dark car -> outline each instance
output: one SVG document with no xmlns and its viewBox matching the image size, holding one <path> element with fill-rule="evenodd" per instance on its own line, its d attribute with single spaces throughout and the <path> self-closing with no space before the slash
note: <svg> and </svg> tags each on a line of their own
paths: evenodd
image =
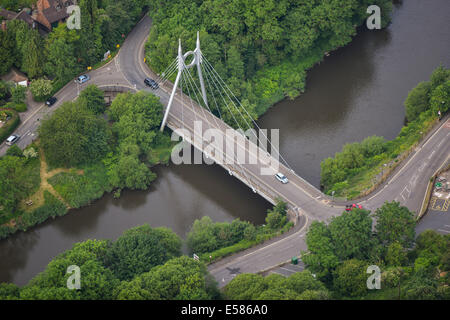
<svg viewBox="0 0 450 320">
<path fill-rule="evenodd" d="M 145 78 L 144 81 L 145 84 L 149 86 L 153 89 L 157 89 L 159 88 L 158 83 L 154 80 L 149 78 Z"/>
<path fill-rule="evenodd" d="M 55 97 L 51 97 L 46 101 L 46 105 L 50 107 L 51 106 L 57 101 L 57 98 Z"/>
</svg>

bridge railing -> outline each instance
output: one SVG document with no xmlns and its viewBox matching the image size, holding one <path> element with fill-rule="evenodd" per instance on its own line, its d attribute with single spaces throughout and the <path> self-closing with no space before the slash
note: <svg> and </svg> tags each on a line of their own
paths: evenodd
<svg viewBox="0 0 450 320">
<path fill-rule="evenodd" d="M 264 183 L 257 179 L 252 176 L 252 174 L 243 174 L 242 170 L 249 171 L 245 167 L 241 166 L 237 169 L 236 165 L 229 164 L 223 161 L 214 161 L 221 165 L 225 169 L 232 175 L 239 179 L 245 184 L 249 186 L 255 192 L 256 192 L 262 196 L 268 201 L 273 204 L 276 204 L 276 200 L 279 198 L 286 202 L 290 207 L 294 208 L 295 204 L 291 202 L 287 199 L 279 192 L 275 191 Z M 167 123 L 172 130 L 181 129 L 182 126 L 179 120 L 175 118 L 170 118 Z M 188 142 L 196 148 L 202 150 L 202 146 L 197 146 L 195 141 L 190 141 L 190 138 L 186 138 L 187 143 Z M 213 155 L 210 156 L 215 160 Z M 203 145 L 204 141 L 201 142 Z"/>
</svg>

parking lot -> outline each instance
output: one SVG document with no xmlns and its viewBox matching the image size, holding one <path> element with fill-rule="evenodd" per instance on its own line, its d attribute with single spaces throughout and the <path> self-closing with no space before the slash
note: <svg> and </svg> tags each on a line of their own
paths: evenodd
<svg viewBox="0 0 450 320">
<path fill-rule="evenodd" d="M 440 175 L 436 180 L 433 190 L 431 198 L 429 203 L 428 210 L 425 215 L 420 221 L 416 229 L 417 234 L 427 229 L 432 229 L 442 234 L 450 234 L 450 188 L 449 184 L 450 178 L 450 171 L 448 170 Z"/>
<path fill-rule="evenodd" d="M 272 269 L 268 271 L 263 274 L 265 276 L 272 274 L 277 274 L 281 275 L 285 277 L 288 277 L 294 273 L 304 271 L 305 267 L 304 263 L 300 260 L 298 260 L 298 264 L 295 265 L 290 262 L 277 267 Z"/>
</svg>

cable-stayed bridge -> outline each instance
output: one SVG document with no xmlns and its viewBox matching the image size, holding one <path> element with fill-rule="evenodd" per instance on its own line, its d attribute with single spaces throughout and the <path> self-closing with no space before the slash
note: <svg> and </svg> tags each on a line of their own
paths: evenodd
<svg viewBox="0 0 450 320">
<path fill-rule="evenodd" d="M 260 129 L 248 111 L 239 101 L 212 65 L 201 52 L 199 39 L 197 34 L 197 46 L 195 50 L 183 54 L 180 41 L 177 57 L 161 75 L 157 82 L 166 91 L 171 93 L 166 107 L 161 129 L 162 131 L 166 125 L 180 136 L 185 141 L 204 153 L 205 160 L 209 159 L 220 165 L 232 175 L 239 179 L 255 192 L 259 194 L 273 204 L 278 199 L 285 201 L 291 210 L 292 217 L 296 217 L 305 203 L 319 201 L 325 204 L 329 201 L 328 197 L 297 175 L 291 167 L 279 152 L 277 142 L 270 139 L 267 131 Z M 275 175 L 281 173 L 288 178 L 289 182 L 284 184 L 277 180 Z M 253 129 L 247 137 L 242 134 L 249 129 Z M 191 54 L 193 59 L 188 65 L 186 61 Z M 173 85 L 168 79 L 172 79 L 176 73 L 176 78 Z M 225 116 L 233 127 L 224 121 Z"/>
</svg>

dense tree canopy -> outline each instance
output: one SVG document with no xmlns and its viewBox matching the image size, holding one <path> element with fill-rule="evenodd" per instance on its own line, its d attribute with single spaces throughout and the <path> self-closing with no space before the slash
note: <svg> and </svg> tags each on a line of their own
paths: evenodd
<svg viewBox="0 0 450 320">
<path fill-rule="evenodd" d="M 356 29 L 368 16 L 366 12 L 368 5 L 375 4 L 382 6 L 383 26 L 390 20 L 391 0 L 362 1 L 350 0 L 312 0 L 292 1 L 288 0 L 250 1 L 233 0 L 224 2 L 216 0 L 194 1 L 168 1 L 160 0 L 149 3 L 153 24 L 147 45 L 149 65 L 157 72 L 163 72 L 170 64 L 176 55 L 179 37 L 187 51 L 195 46 L 195 34 L 199 29 L 203 53 L 241 101 L 246 101 L 248 111 L 254 118 L 264 112 L 269 105 L 286 96 L 293 98 L 304 89 L 305 70 L 321 59 L 324 53 L 347 44 L 356 33 Z M 231 116 L 232 112 L 221 102 L 220 110 L 230 125 L 236 126 Z"/>
<path fill-rule="evenodd" d="M 126 0 L 118 1 L 104 0 L 100 1 L 94 0 L 79 0 L 78 4 L 81 10 L 81 30 L 69 30 L 65 23 L 61 23 L 50 32 L 48 36 L 43 37 L 34 29 L 30 28 L 25 22 L 18 19 L 7 22 L 7 32 L 0 31 L 0 38 L 2 45 L 0 49 L 0 74 L 4 74 L 14 65 L 27 74 L 31 78 L 36 78 L 42 76 L 44 72 L 47 77 L 54 80 L 56 86 L 61 86 L 71 79 L 80 71 L 98 62 L 106 51 L 115 49 L 117 45 L 124 40 L 123 36 L 129 32 L 137 21 L 149 0 Z M 30 8 L 34 0 L 22 0 L 18 1 L 0 0 L 0 6 L 10 10 L 17 11 L 24 8 Z"/>
<path fill-rule="evenodd" d="M 255 274 L 241 274 L 237 276 L 224 287 L 224 294 L 227 299 L 238 300 L 324 300 L 329 298 L 329 293 L 324 284 L 314 278 L 314 276 L 308 271 L 305 271 L 292 274 L 288 279 L 278 274 L 272 274 L 265 277 Z"/>
<path fill-rule="evenodd" d="M 20 296 L 21 299 L 111 299 L 113 290 L 119 283 L 119 280 L 115 279 L 112 271 L 104 267 L 101 262 L 102 257 L 106 254 L 107 246 L 107 241 L 89 240 L 84 242 L 75 244 L 72 249 L 58 256 L 50 262 L 44 272 L 41 273 L 30 281 L 27 286 L 21 289 Z M 67 281 L 70 275 L 67 272 L 67 268 L 72 265 L 80 266 L 81 278 L 81 290 L 69 290 L 67 287 Z"/>
<path fill-rule="evenodd" d="M 108 110 L 108 114 L 114 122 L 113 127 L 113 131 L 117 139 L 118 144 L 114 152 L 110 154 L 106 161 L 108 169 L 108 174 L 112 184 L 120 188 L 145 189 L 156 177 L 142 160 L 145 160 L 150 163 L 154 155 L 154 149 L 162 143 L 168 144 L 163 135 L 158 129 L 162 119 L 162 106 L 157 97 L 147 93 L 139 92 L 135 94 L 125 93 L 117 96 Z"/>
<path fill-rule="evenodd" d="M 96 85 L 88 85 L 80 94 L 78 98 L 78 102 L 86 108 L 95 114 L 102 114 L 105 110 L 105 106 L 104 95 L 103 91 L 99 89 Z"/>
<path fill-rule="evenodd" d="M 128 230 L 115 242 L 108 241 L 90 240 L 75 244 L 72 248 L 54 258 L 48 265 L 44 271 L 32 279 L 26 286 L 19 288 L 12 284 L 0 283 L 0 300 L 9 299 L 56 299 L 73 300 L 136 299 L 162 299 L 166 300 L 179 299 L 216 299 L 221 297 L 216 282 L 208 273 L 204 264 L 186 256 L 177 257 L 180 253 L 181 240 L 170 230 L 163 228 L 152 229 L 147 225 Z M 69 266 L 80 266 L 80 275 L 81 285 L 79 290 L 68 289 L 67 283 L 71 273 L 67 271 Z"/>
<path fill-rule="evenodd" d="M 93 112 L 89 110 L 77 101 L 75 102 L 66 102 L 52 114 L 52 116 L 43 120 L 39 130 L 41 145 L 44 149 L 47 160 L 54 165 L 69 167 L 98 160 L 108 152 L 111 135 L 107 122 L 103 119 L 97 117 Z"/>
<path fill-rule="evenodd" d="M 411 246 L 415 237 L 415 227 L 414 212 L 412 212 L 402 205 L 401 207 L 399 202 L 394 201 L 392 202 L 387 202 L 375 211 L 376 222 L 377 220 L 376 228 L 377 238 L 385 247 L 395 242 L 399 242 L 402 246 L 407 248 Z"/>
<path fill-rule="evenodd" d="M 219 294 L 215 286 L 215 282 L 208 276 L 206 268 L 203 264 L 184 256 L 167 261 L 164 265 L 157 266 L 150 271 L 139 276 L 129 282 L 122 282 L 120 286 L 114 291 L 115 299 L 129 299 L 176 300 L 204 300 L 217 298 Z"/>
<path fill-rule="evenodd" d="M 349 212 L 344 212 L 341 216 L 333 217 L 328 226 L 321 222 L 313 222 L 307 234 L 306 241 L 308 248 L 308 253 L 304 253 L 302 259 L 309 267 L 311 271 L 318 275 L 321 279 L 325 280 L 329 279 L 330 273 L 339 263 L 337 262 L 354 258 L 359 259 L 369 259 L 374 243 L 372 236 L 372 220 L 368 210 L 354 209 Z"/>
<path fill-rule="evenodd" d="M 34 191 L 35 188 L 40 179 L 38 174 L 31 172 L 35 170 L 38 163 L 38 159 L 28 159 L 18 154 L 14 155 L 7 155 L 0 158 L 0 208 L 0 218 L 6 214 L 10 214 L 14 212 L 20 200 Z"/>
<path fill-rule="evenodd" d="M 165 228 L 160 228 L 152 229 L 147 224 L 139 227 L 133 228 L 128 230 L 109 247 L 105 254 L 105 265 L 111 269 L 116 277 L 121 280 L 129 280 L 140 274 L 148 271 L 155 266 L 165 263 L 169 259 L 176 257 L 180 255 L 181 241 L 177 235 L 170 230 Z"/>
</svg>

